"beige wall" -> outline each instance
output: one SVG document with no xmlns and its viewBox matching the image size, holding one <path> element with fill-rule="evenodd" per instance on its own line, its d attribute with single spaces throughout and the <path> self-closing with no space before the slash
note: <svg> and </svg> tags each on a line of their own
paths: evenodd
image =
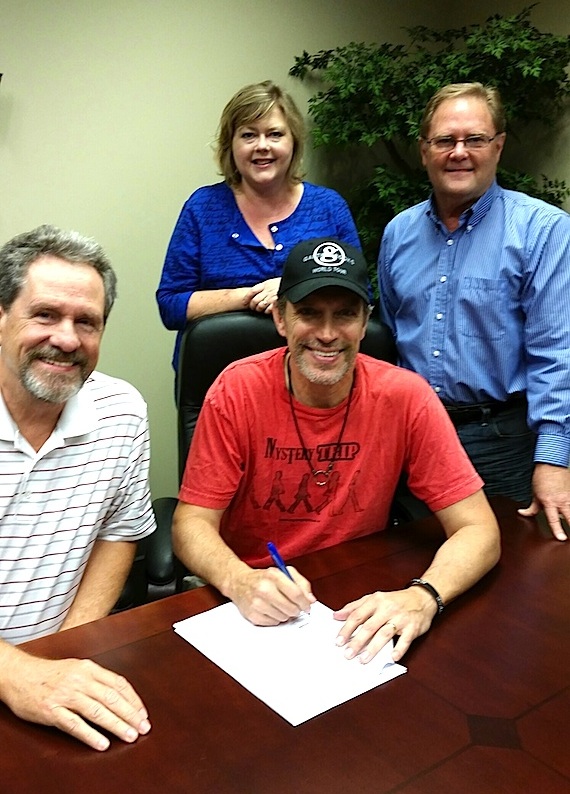
<svg viewBox="0 0 570 794">
<path fill-rule="evenodd" d="M 0 72 L 5 73 L 0 89 L 0 241 L 46 221 L 96 237 L 111 255 L 119 277 L 119 299 L 109 322 L 100 363 L 101 370 L 128 379 L 140 389 L 149 404 L 152 447 L 151 483 L 154 497 L 176 492 L 176 443 L 170 359 L 174 336 L 160 326 L 154 298 L 165 249 L 181 204 L 195 187 L 217 180 L 210 147 L 222 107 L 235 90 L 246 83 L 271 78 L 290 89 L 304 110 L 309 90 L 286 76 L 295 55 L 354 41 L 400 41 L 402 25 L 419 24 L 447 26 L 482 20 L 490 13 L 516 11 L 523 3 L 478 2 L 476 15 L 459 20 L 457 3 L 383 0 L 231 0 L 95 0 L 0 0 Z M 541 147 L 532 166 L 536 173 L 546 170 L 570 179 L 568 131 L 564 129 L 554 142 Z M 535 22 L 543 29 L 566 34 L 570 28 L 570 4 L 544 0 L 534 13 Z"/>
<path fill-rule="evenodd" d="M 504 164 L 511 168 L 527 171 L 540 179 L 541 174 L 564 179 L 570 184 L 570 111 L 555 130 L 548 130 L 537 125 L 518 141 L 514 135 L 508 137 L 503 157 Z M 493 14 L 509 15 L 518 13 L 524 8 L 533 4 L 524 0 L 479 0 L 462 9 L 460 18 L 457 18 L 457 4 L 453 2 L 446 2 L 440 6 L 442 13 L 441 19 L 445 21 L 451 26 L 482 22 Z M 561 36 L 568 36 L 570 32 L 570 3 L 566 0 L 539 0 L 531 15 L 531 20 L 541 31 L 548 32 Z M 570 200 L 566 201 L 566 209 L 570 210 Z M 444 4 L 448 13 L 443 12 Z"/>
</svg>

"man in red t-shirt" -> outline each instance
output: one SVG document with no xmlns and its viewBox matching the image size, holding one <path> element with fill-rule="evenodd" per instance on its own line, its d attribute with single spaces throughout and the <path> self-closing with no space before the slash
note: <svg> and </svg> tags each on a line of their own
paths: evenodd
<svg viewBox="0 0 570 794">
<path fill-rule="evenodd" d="M 338 240 L 323 238 L 297 244 L 287 259 L 273 316 L 278 332 L 287 339 L 287 346 L 239 361 L 227 367 L 208 392 L 194 436 L 180 492 L 174 523 L 174 549 L 184 564 L 235 602 L 244 616 L 258 625 L 273 625 L 300 614 L 315 600 L 309 582 L 292 567 L 290 579 L 272 564 L 267 543 L 274 540 L 285 559 L 384 529 L 399 476 L 405 470 L 410 488 L 439 518 L 447 537 L 427 571 L 406 590 L 369 594 L 334 613 L 343 623 L 337 642 L 346 645 L 346 654 L 368 662 L 393 635 L 399 635 L 393 658 L 399 660 L 416 637 L 427 631 L 436 612 L 483 576 L 498 560 L 500 549 L 497 523 L 482 491 L 482 480 L 474 470 L 439 399 L 420 376 L 358 353 L 369 315 L 367 267 L 361 252 Z"/>
</svg>

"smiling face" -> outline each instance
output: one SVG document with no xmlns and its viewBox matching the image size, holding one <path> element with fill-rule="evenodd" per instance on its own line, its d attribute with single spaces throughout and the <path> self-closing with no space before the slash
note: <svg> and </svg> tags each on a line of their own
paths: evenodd
<svg viewBox="0 0 570 794">
<path fill-rule="evenodd" d="M 501 134 L 485 148 L 478 150 L 467 150 L 462 143 L 458 143 L 452 151 L 440 153 L 424 142 L 421 143 L 422 162 L 426 169 L 433 188 L 438 209 L 442 215 L 448 214 L 459 214 L 466 209 L 490 187 L 494 179 L 504 144 L 505 135 Z M 452 136 L 457 139 L 473 135 L 495 136 L 498 131 L 494 127 L 492 117 L 486 102 L 478 97 L 464 96 L 453 99 L 444 100 L 435 111 L 429 128 L 428 139 L 440 136 Z"/>
<path fill-rule="evenodd" d="M 15 399 L 18 394 L 49 403 L 61 404 L 77 393 L 96 365 L 104 326 L 104 286 L 100 274 L 90 265 L 71 264 L 57 257 L 44 255 L 29 266 L 23 288 L 8 309 L 0 309 L 0 379 L 5 397 Z"/>
<path fill-rule="evenodd" d="M 345 398 L 352 382 L 354 365 L 361 341 L 365 334 L 368 316 L 362 299 L 354 293 L 341 287 L 325 287 L 314 292 L 298 303 L 286 302 L 282 315 L 276 308 L 274 315 L 277 329 L 287 340 L 291 356 L 291 373 L 293 392 L 298 400 L 308 405 L 327 406 L 337 404 Z"/>
<path fill-rule="evenodd" d="M 280 187 L 287 180 L 294 149 L 294 140 L 290 129 L 282 112 L 278 107 L 258 120 L 237 128 L 232 141 L 232 152 L 235 163 L 243 181 L 255 189 L 271 187 Z"/>
</svg>

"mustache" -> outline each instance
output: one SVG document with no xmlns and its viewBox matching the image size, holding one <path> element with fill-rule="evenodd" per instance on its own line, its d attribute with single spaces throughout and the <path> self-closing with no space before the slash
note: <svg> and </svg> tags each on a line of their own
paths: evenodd
<svg viewBox="0 0 570 794">
<path fill-rule="evenodd" d="M 87 363 L 86 357 L 77 351 L 68 353 L 50 345 L 44 345 L 31 350 L 28 355 L 28 361 L 31 362 L 38 359 L 48 359 L 57 363 L 68 364 L 77 364 L 82 367 Z"/>
<path fill-rule="evenodd" d="M 343 352 L 346 348 L 342 346 L 339 346 L 337 342 L 330 344 L 331 345 L 314 340 L 304 343 L 304 346 L 309 348 L 313 350 L 319 350 L 323 352 Z"/>
</svg>

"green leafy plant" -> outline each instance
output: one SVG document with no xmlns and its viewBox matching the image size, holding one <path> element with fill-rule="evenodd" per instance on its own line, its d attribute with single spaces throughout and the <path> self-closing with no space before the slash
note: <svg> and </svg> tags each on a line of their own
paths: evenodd
<svg viewBox="0 0 570 794">
<path fill-rule="evenodd" d="M 431 187 L 418 159 L 417 142 L 423 108 L 434 92 L 447 83 L 476 81 L 499 87 L 509 122 L 509 132 L 520 139 L 523 129 L 533 122 L 552 128 L 564 111 L 570 90 L 567 68 L 570 61 L 570 38 L 540 32 L 530 21 L 532 4 L 511 17 L 491 16 L 485 22 L 455 29 L 435 30 L 422 26 L 404 28 L 409 38 L 409 44 L 375 44 L 353 43 L 311 55 L 306 52 L 296 58 L 289 74 L 315 84 L 319 90 L 309 99 L 309 113 L 313 121 L 312 133 L 315 146 L 371 150 L 376 165 L 372 174 L 353 186 L 350 201 L 368 259 L 374 261 L 383 227 L 397 212 L 426 198 Z M 501 168 L 497 178 L 504 187 L 524 191 L 559 206 L 570 193 L 566 183 L 543 175 L 541 184 L 530 175 Z"/>
</svg>

